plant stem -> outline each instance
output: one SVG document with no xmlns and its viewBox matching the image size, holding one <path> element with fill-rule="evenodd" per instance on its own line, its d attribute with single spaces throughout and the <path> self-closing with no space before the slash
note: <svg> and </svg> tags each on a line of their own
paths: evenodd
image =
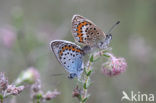
<svg viewBox="0 0 156 103">
<path fill-rule="evenodd" d="M 1 102 L 0 103 L 3 103 L 3 99 L 0 100 Z"/>
<path fill-rule="evenodd" d="M 94 55 L 91 55 L 87 64 L 84 70 L 85 71 L 84 76 L 82 81 L 83 87 L 82 93 L 81 96 L 80 103 L 86 103 L 89 97 L 88 91 L 88 87 L 89 87 L 91 83 L 90 84 L 91 80 L 90 82 L 91 78 L 90 80 L 92 73 L 92 71 L 93 67 L 92 69 L 92 64 L 98 60 L 101 56 L 108 57 L 107 52 L 107 50 L 104 50 L 94 53 Z"/>
<path fill-rule="evenodd" d="M 40 100 L 37 100 L 37 103 L 40 103 Z"/>
<path fill-rule="evenodd" d="M 87 99 L 88 101 L 89 96 L 88 92 L 88 88 L 90 85 L 90 78 L 92 70 L 91 66 L 93 61 L 91 60 L 92 58 L 93 60 L 93 55 L 89 58 L 91 59 L 88 61 L 88 65 L 87 63 L 85 70 L 84 80 L 82 81 L 83 87 L 83 94 L 81 95 L 81 99 L 80 103 L 86 103 Z"/>
<path fill-rule="evenodd" d="M 86 76 L 85 84 L 88 84 L 90 79 L 90 78 L 91 77 L 86 75 Z M 91 69 L 91 62 L 89 60 L 87 71 L 88 73 Z M 85 92 L 84 94 L 84 98 L 86 98 L 88 94 L 88 89 L 86 88 L 84 88 Z"/>
<path fill-rule="evenodd" d="M 0 103 L 3 103 L 3 97 L 0 93 Z"/>
</svg>

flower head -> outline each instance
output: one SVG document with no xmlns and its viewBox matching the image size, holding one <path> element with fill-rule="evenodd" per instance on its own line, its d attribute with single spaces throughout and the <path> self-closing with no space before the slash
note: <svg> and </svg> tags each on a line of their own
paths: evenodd
<svg viewBox="0 0 156 103">
<path fill-rule="evenodd" d="M 6 78 L 4 73 L 2 72 L 0 72 L 0 90 L 5 90 L 7 88 L 8 84 L 8 79 Z"/>
<path fill-rule="evenodd" d="M 46 100 L 50 100 L 54 98 L 58 95 L 61 95 L 59 94 L 61 93 L 56 90 L 52 91 L 49 91 L 42 97 Z"/>
<path fill-rule="evenodd" d="M 73 89 L 73 91 L 72 96 L 75 97 L 79 97 L 81 95 L 81 91 L 77 85 L 76 88 Z"/>
<path fill-rule="evenodd" d="M 73 89 L 72 96 L 78 98 L 76 99 L 81 100 L 82 99 L 81 96 L 84 95 L 84 91 L 80 88 L 77 86 Z"/>
<path fill-rule="evenodd" d="M 36 81 L 31 87 L 32 91 L 36 93 L 38 93 L 41 89 L 41 81 L 39 79 L 37 80 Z"/>
<path fill-rule="evenodd" d="M 124 58 L 117 58 L 111 54 L 109 52 L 108 56 L 110 56 L 109 60 L 104 64 L 102 65 L 102 69 L 101 69 L 103 73 L 104 74 L 110 76 L 114 76 L 118 75 L 126 70 L 127 66 L 127 64 Z"/>
<path fill-rule="evenodd" d="M 15 83 L 17 85 L 24 83 L 22 82 L 27 82 L 31 84 L 35 82 L 36 80 L 40 78 L 40 74 L 39 74 L 38 70 L 33 67 L 31 67 L 21 73 Z"/>
<path fill-rule="evenodd" d="M 24 86 L 20 86 L 16 87 L 15 85 L 8 85 L 7 92 L 8 93 L 12 95 L 17 95 L 21 93 L 24 89 Z"/>
</svg>

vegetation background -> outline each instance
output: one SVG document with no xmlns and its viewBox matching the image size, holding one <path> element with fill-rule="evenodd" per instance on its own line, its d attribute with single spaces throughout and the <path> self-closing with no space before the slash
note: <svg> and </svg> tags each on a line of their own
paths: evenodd
<svg viewBox="0 0 156 103">
<path fill-rule="evenodd" d="M 38 69 L 41 74 L 41 77 L 44 90 L 52 90 L 57 88 L 62 94 L 48 103 L 78 103 L 77 99 L 72 97 L 72 91 L 76 84 L 76 80 L 68 80 L 67 75 L 55 76 L 51 76 L 54 74 L 61 73 L 65 73 L 63 67 L 59 64 L 54 55 L 49 48 L 49 44 L 51 40 L 62 39 L 74 42 L 71 32 L 71 19 L 74 14 L 79 14 L 86 17 L 91 20 L 97 25 L 106 33 L 112 25 L 120 19 L 121 23 L 113 32 L 113 39 L 111 44 L 112 48 L 112 52 L 117 56 L 121 56 L 125 58 L 128 64 L 127 71 L 121 75 L 111 78 L 104 76 L 101 72 L 101 63 L 105 61 L 102 60 L 94 65 L 95 71 L 92 77 L 93 82 L 94 82 L 89 91 L 91 94 L 91 98 L 89 99 L 89 103 L 121 103 L 122 92 L 123 90 L 128 93 L 133 90 L 136 94 L 139 90 L 142 93 L 151 93 L 156 95 L 156 69 L 155 65 L 156 61 L 156 41 L 156 0 L 0 0 L 0 72 L 5 72 L 10 82 L 14 81 L 17 77 L 20 72 L 32 66 Z M 30 100 L 29 89 L 27 89 L 19 95 L 17 99 L 17 103 L 26 103 Z"/>
</svg>

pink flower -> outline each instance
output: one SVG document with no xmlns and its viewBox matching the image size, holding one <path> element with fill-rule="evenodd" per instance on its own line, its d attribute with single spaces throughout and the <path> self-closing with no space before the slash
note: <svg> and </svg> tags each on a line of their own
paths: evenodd
<svg viewBox="0 0 156 103">
<path fill-rule="evenodd" d="M 5 90 L 7 88 L 8 84 L 8 79 L 6 78 L 4 73 L 2 72 L 0 72 L 0 90 Z"/>
<path fill-rule="evenodd" d="M 7 92 L 8 93 L 13 95 L 17 95 L 21 93 L 24 89 L 24 86 L 20 86 L 16 87 L 15 85 L 8 85 Z"/>
<path fill-rule="evenodd" d="M 101 69 L 103 74 L 110 76 L 114 76 L 118 75 L 126 70 L 127 66 L 127 64 L 124 58 L 117 58 L 111 54 L 109 52 L 108 54 L 110 57 L 108 61 L 104 64 L 102 65 L 102 69 Z"/>
<path fill-rule="evenodd" d="M 12 30 L 14 29 L 7 27 L 9 28 L 1 28 L 0 31 L 0 38 L 1 38 L 3 43 L 6 47 L 10 48 L 15 40 L 16 36 L 14 31 Z"/>
<path fill-rule="evenodd" d="M 75 87 L 72 93 L 72 96 L 75 97 L 80 98 L 81 94 L 81 88 L 80 90 L 78 86 L 76 86 L 76 89 Z"/>
<path fill-rule="evenodd" d="M 59 94 L 61 93 L 56 90 L 52 91 L 48 91 L 43 97 L 45 98 L 43 99 L 50 100 L 54 98 L 58 95 L 61 95 Z"/>
<path fill-rule="evenodd" d="M 41 91 L 41 81 L 39 79 L 37 80 L 36 81 L 31 87 L 32 91 L 36 93 L 39 93 L 37 92 Z"/>
</svg>

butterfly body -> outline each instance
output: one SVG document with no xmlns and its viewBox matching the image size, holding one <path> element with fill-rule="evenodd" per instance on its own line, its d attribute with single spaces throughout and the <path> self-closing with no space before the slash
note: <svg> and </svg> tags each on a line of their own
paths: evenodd
<svg viewBox="0 0 156 103">
<path fill-rule="evenodd" d="M 65 70 L 69 72 L 69 78 L 80 77 L 82 72 L 83 72 L 83 50 L 77 45 L 68 41 L 62 40 L 55 40 L 50 43 L 52 50 L 54 53 L 59 62 L 62 64 L 65 69 Z"/>
</svg>

